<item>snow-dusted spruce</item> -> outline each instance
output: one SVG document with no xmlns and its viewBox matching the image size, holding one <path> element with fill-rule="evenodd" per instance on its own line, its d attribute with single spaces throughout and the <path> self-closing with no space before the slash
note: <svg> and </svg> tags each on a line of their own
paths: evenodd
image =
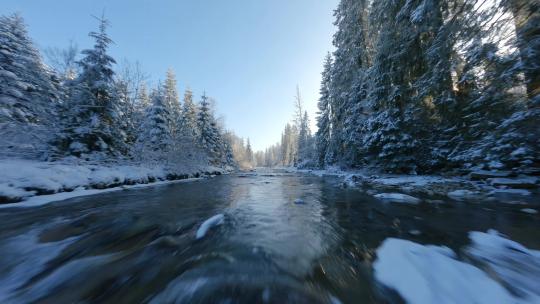
<svg viewBox="0 0 540 304">
<path fill-rule="evenodd" d="M 7 16 L 0 16 L 0 157 L 22 156 L 27 157 L 41 157 L 46 156 L 51 135 L 56 131 L 56 123 L 54 113 L 59 101 L 59 84 L 53 73 L 44 65 L 40 55 L 29 37 L 22 17 L 17 14 Z"/>
<path fill-rule="evenodd" d="M 88 35 L 95 40 L 94 48 L 81 51 L 84 56 L 78 63 L 82 73 L 70 84 L 70 97 L 66 103 L 63 115 L 66 121 L 65 128 L 58 141 L 60 149 L 68 155 L 73 155 L 78 157 L 95 154 L 103 156 L 108 155 L 121 155 L 127 153 L 127 146 L 125 142 L 125 133 L 121 127 L 121 118 L 120 100 L 114 89 L 114 73 L 113 66 L 116 62 L 107 52 L 108 48 L 112 41 L 107 34 L 106 30 L 109 24 L 107 20 L 102 17 L 99 21 L 99 30 Z"/>
<path fill-rule="evenodd" d="M 95 43 L 93 47 L 82 51 L 82 57 L 77 62 L 74 47 L 65 52 L 57 51 L 67 63 L 54 65 L 59 71 L 52 70 L 45 65 L 29 38 L 21 15 L 0 16 L 0 166 L 22 165 L 20 172 L 26 172 L 28 176 L 4 174 L 0 182 L 0 203 L 19 201 L 33 195 L 69 191 L 78 187 L 93 188 L 107 188 L 123 184 L 144 183 L 154 180 L 183 178 L 190 175 L 219 172 L 236 166 L 231 145 L 210 109 L 206 95 L 202 111 L 197 109 L 188 90 L 185 95 L 183 108 L 180 102 L 174 72 L 169 69 L 164 83 L 151 90 L 150 97 L 144 81 L 145 77 L 138 65 L 122 67 L 119 72 L 115 68 L 116 60 L 107 53 L 112 40 L 107 33 L 109 22 L 103 17 L 97 19 L 99 23 L 98 31 L 89 34 Z M 72 182 L 64 180 L 59 176 L 62 172 L 69 172 L 70 165 L 78 177 Z M 39 168 L 45 168 L 55 173 L 46 178 Z M 124 172 L 126 168 L 138 174 L 126 176 L 114 172 Z M 159 173 L 147 168 L 158 168 Z M 52 162 L 37 162 L 45 159 Z"/>
</svg>

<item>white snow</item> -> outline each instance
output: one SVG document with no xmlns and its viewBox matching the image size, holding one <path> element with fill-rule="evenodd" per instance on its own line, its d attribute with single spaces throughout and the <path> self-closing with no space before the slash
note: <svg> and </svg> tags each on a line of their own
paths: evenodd
<svg viewBox="0 0 540 304">
<path fill-rule="evenodd" d="M 530 208 L 524 208 L 522 209 L 521 210 L 521 211 L 526 213 L 533 214 L 537 214 L 538 212 L 537 210 Z"/>
<path fill-rule="evenodd" d="M 80 187 L 70 192 L 62 192 L 49 195 L 42 195 L 30 197 L 28 199 L 21 202 L 5 204 L 0 204 L 0 209 L 7 208 L 22 208 L 42 206 L 52 202 L 60 201 L 76 197 L 88 196 L 92 195 L 125 190 L 142 188 L 177 183 L 182 183 L 195 181 L 201 178 L 189 178 L 189 179 L 166 181 L 162 181 L 145 184 L 129 185 L 118 187 L 103 189 L 85 189 Z"/>
<path fill-rule="evenodd" d="M 141 184 L 149 184 L 151 179 L 165 181 L 167 176 L 171 171 L 162 166 L 147 166 L 132 164 L 97 165 L 90 163 L 50 162 L 43 162 L 13 159 L 0 160 L 0 196 L 23 199 L 23 201 L 15 204 L 19 206 L 38 206 L 52 201 L 65 199 L 77 196 L 89 195 L 102 192 L 105 190 L 91 189 L 95 187 L 106 188 L 126 183 Z M 215 171 L 217 168 L 186 168 L 174 173 L 191 175 L 197 172 L 209 171 Z M 54 193 L 56 194 L 35 196 L 37 189 L 44 192 Z M 12 204 L 0 205 L 0 208 L 11 207 Z"/>
<path fill-rule="evenodd" d="M 417 198 L 412 196 L 400 193 L 380 193 L 382 194 L 377 194 L 373 196 L 384 201 L 399 203 L 414 204 L 418 204 L 421 200 Z"/>
<path fill-rule="evenodd" d="M 499 280 L 503 282 L 516 294 L 520 297 L 519 300 L 525 303 L 540 303 L 540 251 L 531 250 L 516 242 L 508 239 L 504 237 L 495 230 L 490 230 L 486 233 L 480 232 L 470 232 L 469 237 L 472 243 L 467 250 L 468 254 L 489 269 L 489 273 L 493 274 Z"/>
<path fill-rule="evenodd" d="M 437 303 L 441 304 L 448 303 L 515 303 L 516 301 L 510 293 L 478 268 L 457 260 L 454 252 L 447 247 L 431 246 L 424 246 L 407 240 L 388 238 L 377 250 L 377 259 L 373 265 L 376 280 L 386 286 L 396 290 L 408 303 Z"/>
<path fill-rule="evenodd" d="M 200 239 L 204 237 L 208 231 L 210 229 L 216 226 L 221 225 L 224 221 L 224 215 L 222 214 L 217 214 L 204 221 L 200 226 L 196 233 L 196 239 Z"/>
</svg>

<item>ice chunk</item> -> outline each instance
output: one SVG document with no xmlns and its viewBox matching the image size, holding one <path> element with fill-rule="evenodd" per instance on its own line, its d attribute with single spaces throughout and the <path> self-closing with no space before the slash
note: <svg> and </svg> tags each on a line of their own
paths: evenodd
<svg viewBox="0 0 540 304">
<path fill-rule="evenodd" d="M 211 217 L 202 223 L 196 233 L 196 239 L 200 239 L 204 237 L 208 231 L 210 229 L 216 226 L 221 225 L 224 221 L 224 215 L 222 214 L 218 214 Z"/>
<path fill-rule="evenodd" d="M 424 246 L 407 240 L 388 238 L 377 250 L 377 259 L 373 265 L 376 280 L 385 285 L 396 290 L 408 303 L 514 303 L 515 301 L 509 292 L 479 269 L 473 266 L 457 260 L 454 252 L 447 247 L 431 246 Z"/>
<path fill-rule="evenodd" d="M 421 200 L 417 198 L 412 196 L 400 193 L 382 193 L 380 194 L 373 195 L 377 198 L 385 201 L 399 203 L 414 204 L 418 204 Z"/>
</svg>

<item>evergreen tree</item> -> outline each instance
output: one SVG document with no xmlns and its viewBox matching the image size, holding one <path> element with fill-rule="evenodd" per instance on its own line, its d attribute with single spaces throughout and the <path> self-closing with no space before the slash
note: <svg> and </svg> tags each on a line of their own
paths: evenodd
<svg viewBox="0 0 540 304">
<path fill-rule="evenodd" d="M 32 157 L 40 156 L 46 153 L 46 147 L 48 136 L 56 127 L 56 122 L 53 110 L 57 108 L 59 95 L 57 79 L 49 72 L 42 62 L 41 57 L 28 36 L 24 22 L 20 15 L 15 14 L 10 16 L 0 16 L 0 148 L 3 153 Z"/>
<path fill-rule="evenodd" d="M 183 101 L 182 118 L 182 126 L 183 132 L 187 135 L 194 137 L 198 137 L 198 123 L 197 108 L 193 100 L 193 96 L 192 91 L 188 88 L 185 92 Z"/>
<path fill-rule="evenodd" d="M 174 135 L 179 128 L 181 123 L 181 111 L 178 93 L 177 88 L 177 83 L 175 75 L 172 69 L 168 69 L 164 86 L 164 90 L 165 104 L 169 109 L 169 117 L 167 118 L 169 127 Z"/>
<path fill-rule="evenodd" d="M 313 152 L 311 137 L 311 131 L 309 125 L 309 120 L 308 116 L 307 111 L 305 111 L 300 125 L 298 136 L 298 149 L 297 147 L 298 155 L 298 163 L 302 166 L 308 166 L 313 159 L 312 151 Z"/>
<path fill-rule="evenodd" d="M 94 48 L 81 51 L 85 57 L 77 63 L 81 66 L 81 73 L 72 84 L 71 95 L 67 105 L 69 113 L 69 118 L 65 132 L 60 140 L 62 148 L 69 154 L 77 156 L 94 153 L 105 153 L 114 155 L 126 153 L 127 149 L 119 122 L 121 115 L 119 111 L 119 102 L 114 93 L 114 72 L 112 68 L 116 61 L 107 54 L 107 50 L 112 41 L 106 33 L 106 29 L 109 24 L 103 17 L 98 20 L 100 24 L 98 32 L 92 32 L 88 35 L 95 40 Z"/>
<path fill-rule="evenodd" d="M 316 141 L 317 151 L 317 162 L 319 166 L 323 167 L 327 162 L 332 163 L 332 157 L 329 152 L 329 143 L 331 135 L 331 126 L 330 122 L 331 116 L 330 84 L 331 80 L 332 58 L 329 52 L 325 58 L 324 69 L 322 73 L 322 78 L 320 92 L 320 98 L 318 102 L 317 131 L 316 135 L 317 143 Z"/>
<path fill-rule="evenodd" d="M 247 160 L 250 166 L 253 166 L 254 158 L 253 150 L 252 149 L 249 138 L 247 139 L 246 152 Z"/>
<path fill-rule="evenodd" d="M 332 110 L 331 122 L 334 131 L 331 138 L 331 154 L 340 155 L 343 162 L 350 164 L 355 155 L 357 130 L 365 116 L 364 114 L 366 106 L 363 102 L 363 91 L 365 68 L 369 61 L 369 45 L 366 33 L 367 23 L 367 0 L 341 0 L 335 12 L 337 31 L 334 36 L 333 43 L 336 48 L 334 55 L 334 62 L 332 67 L 330 93 L 332 97 Z"/>
<path fill-rule="evenodd" d="M 170 115 L 166 99 L 166 92 L 163 85 L 159 84 L 157 89 L 153 90 L 150 96 L 151 104 L 147 109 L 142 130 L 139 137 L 138 142 L 142 154 L 149 154 L 155 158 L 161 158 L 170 150 L 172 142 L 172 131 L 171 131 L 168 119 Z"/>
<path fill-rule="evenodd" d="M 212 164 L 218 164 L 221 160 L 221 149 L 220 144 L 219 131 L 211 110 L 209 100 L 205 93 L 203 94 L 200 101 L 198 111 L 198 126 L 199 140 L 201 145 L 207 152 L 209 156 L 210 160 Z"/>
</svg>

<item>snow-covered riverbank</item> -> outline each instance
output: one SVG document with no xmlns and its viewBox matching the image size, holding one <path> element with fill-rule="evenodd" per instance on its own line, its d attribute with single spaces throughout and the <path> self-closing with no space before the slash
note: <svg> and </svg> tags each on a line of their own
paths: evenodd
<svg viewBox="0 0 540 304">
<path fill-rule="evenodd" d="M 485 171 L 479 170 L 464 176 L 413 175 L 384 174 L 365 170 L 341 170 L 337 168 L 331 168 L 324 170 L 310 170 L 289 168 L 288 170 L 298 172 L 313 174 L 319 176 L 334 176 L 343 179 L 343 185 L 349 187 L 365 188 L 369 194 L 386 193 L 405 193 L 414 195 L 431 196 L 434 200 L 448 198 L 455 200 L 491 200 L 503 197 L 508 198 L 513 202 L 520 199 L 528 199 L 539 194 L 540 180 L 537 176 L 526 176 L 508 172 Z"/>
<path fill-rule="evenodd" d="M 101 164 L 58 162 L 43 162 L 24 160 L 0 160 L 0 203 L 16 206 L 18 204 L 31 206 L 38 205 L 54 200 L 59 200 L 77 196 L 94 194 L 107 189 L 123 189 L 137 185 L 143 185 L 161 183 L 205 176 L 218 175 L 231 171 L 226 169 L 208 166 L 190 166 L 178 167 L 171 169 L 164 166 L 156 166 L 132 164 Z"/>
</svg>

